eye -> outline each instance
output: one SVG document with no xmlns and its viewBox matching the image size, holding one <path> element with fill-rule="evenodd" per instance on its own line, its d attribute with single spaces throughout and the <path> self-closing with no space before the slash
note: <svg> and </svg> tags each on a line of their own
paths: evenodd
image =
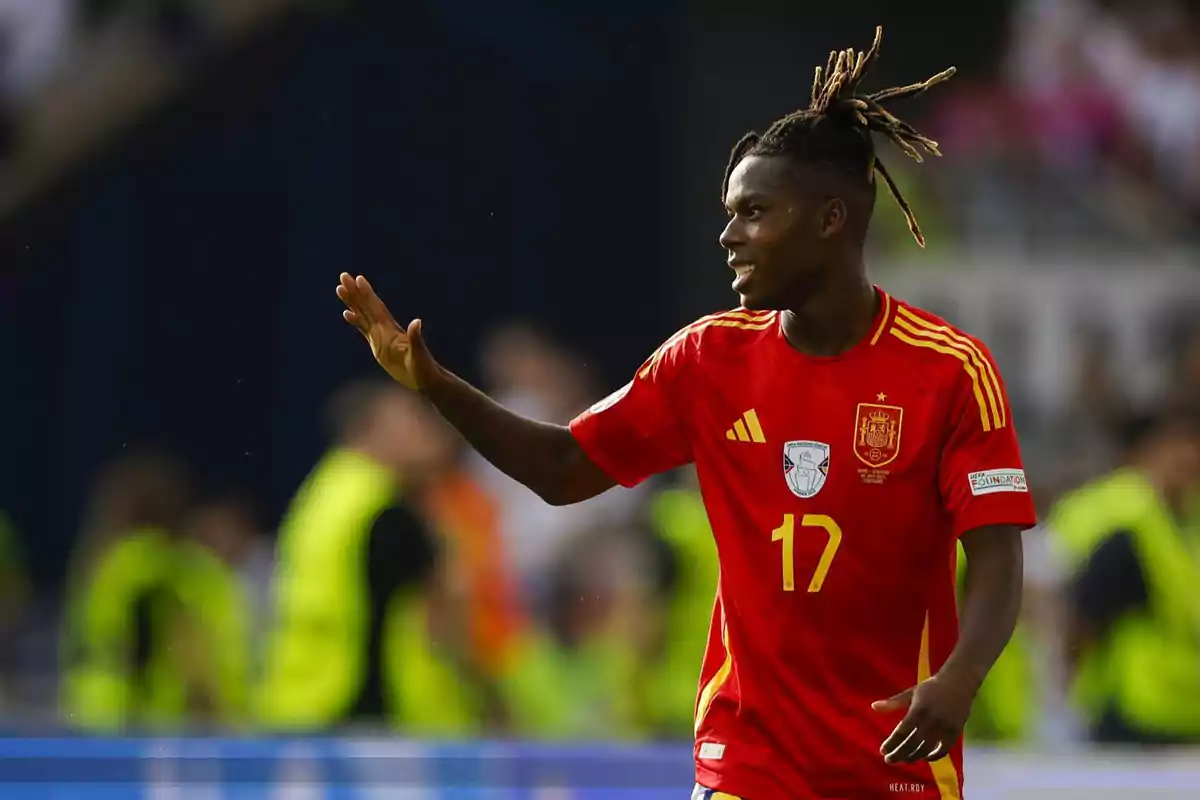
<svg viewBox="0 0 1200 800">
<path fill-rule="evenodd" d="M 744 214 L 747 218 L 752 220 L 757 218 L 766 211 L 766 207 L 759 205 L 752 205 L 747 207 Z"/>
</svg>

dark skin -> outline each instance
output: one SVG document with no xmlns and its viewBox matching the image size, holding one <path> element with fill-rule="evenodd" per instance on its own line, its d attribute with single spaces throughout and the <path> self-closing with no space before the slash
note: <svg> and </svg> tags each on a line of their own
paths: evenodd
<svg viewBox="0 0 1200 800">
<path fill-rule="evenodd" d="M 862 252 L 874 187 L 855 185 L 849 178 L 831 171 L 799 169 L 784 156 L 752 156 L 743 160 L 731 175 L 725 203 L 731 219 L 719 239 L 736 274 L 749 273 L 737 286 L 742 305 L 751 310 L 780 309 L 785 337 L 797 350 L 814 355 L 834 355 L 848 350 L 867 335 L 881 302 L 866 273 Z M 586 500 L 612 487 L 615 483 L 586 456 L 567 427 L 533 421 L 510 412 L 436 363 L 424 342 L 420 319 L 404 328 L 398 325 L 365 278 L 343 274 L 336 292 L 348 308 L 343 316 L 366 337 L 378 362 L 396 381 L 424 395 L 483 457 L 551 504 L 564 505 Z M 959 740 L 980 684 L 1012 636 L 1021 602 L 1023 561 L 1020 531 L 1016 526 L 988 526 L 963 533 L 962 540 L 970 565 L 963 597 L 960 641 L 937 675 L 872 706 L 878 713 L 908 712 L 879 750 L 889 763 L 939 759 Z"/>
<path fill-rule="evenodd" d="M 880 713 L 892 713 L 908 708 L 905 716 L 881 746 L 880 751 L 889 763 L 937 760 L 945 756 L 962 734 L 975 696 L 988 672 L 1009 642 L 1016 625 L 1021 606 L 1023 583 L 1023 548 L 1020 529 L 1016 526 L 994 525 L 973 529 L 962 534 L 961 539 L 968 562 L 967 575 L 960 608 L 960 637 L 955 647 L 937 674 L 899 694 L 871 706 Z"/>
<path fill-rule="evenodd" d="M 729 222 L 719 238 L 730 266 L 740 276 L 750 269 L 748 276 L 735 285 L 743 307 L 752 310 L 781 310 L 784 334 L 791 345 L 801 352 L 821 356 L 836 355 L 849 349 L 867 335 L 881 302 L 867 276 L 862 254 L 863 217 L 870 214 L 869 186 L 855 186 L 835 173 L 811 169 L 800 170 L 782 156 L 753 156 L 743 159 L 731 174 L 725 201 Z"/>
</svg>

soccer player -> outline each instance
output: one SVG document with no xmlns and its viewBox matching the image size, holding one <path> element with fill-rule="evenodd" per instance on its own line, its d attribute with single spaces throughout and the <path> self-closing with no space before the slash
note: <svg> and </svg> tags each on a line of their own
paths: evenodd
<svg viewBox="0 0 1200 800">
<path fill-rule="evenodd" d="M 337 292 L 347 307 L 343 317 L 365 335 L 379 364 L 396 380 L 423 395 L 494 465 L 554 504 L 578 503 L 617 484 L 628 486 L 691 461 L 696 467 L 720 557 L 720 580 L 695 708 L 695 797 L 787 798 L 962 797 L 961 734 L 976 690 L 1014 631 L 1022 590 L 1021 531 L 1036 523 L 1003 382 L 987 348 L 978 340 L 871 284 L 862 253 L 880 176 L 900 206 L 919 244 L 919 226 L 875 151 L 871 133 L 878 133 L 918 160 L 938 146 L 884 109 L 884 103 L 919 94 L 953 74 L 950 69 L 921 83 L 862 95 L 859 81 L 879 53 L 881 29 L 868 52 L 836 51 L 816 74 L 809 107 L 778 120 L 763 134 L 746 134 L 733 149 L 721 190 L 730 220 L 721 235 L 741 307 L 704 317 L 678 331 L 643 363 L 629 382 L 564 427 L 525 419 L 507 411 L 439 365 L 426 345 L 420 319 L 400 328 L 365 278 L 343 274 Z M 970 564 L 960 623 L 955 599 L 956 541 L 961 541 Z"/>
</svg>

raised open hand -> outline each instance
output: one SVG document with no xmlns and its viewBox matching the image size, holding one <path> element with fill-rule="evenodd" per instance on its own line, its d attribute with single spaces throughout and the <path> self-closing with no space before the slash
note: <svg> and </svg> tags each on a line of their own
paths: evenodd
<svg viewBox="0 0 1200 800">
<path fill-rule="evenodd" d="M 357 328 L 369 344 L 376 360 L 393 379 L 408 388 L 417 391 L 426 386 L 436 373 L 438 366 L 423 342 L 420 320 L 413 320 L 406 329 L 400 326 L 364 275 L 355 277 L 342 272 L 336 294 L 346 306 L 343 316 L 345 320 Z"/>
</svg>

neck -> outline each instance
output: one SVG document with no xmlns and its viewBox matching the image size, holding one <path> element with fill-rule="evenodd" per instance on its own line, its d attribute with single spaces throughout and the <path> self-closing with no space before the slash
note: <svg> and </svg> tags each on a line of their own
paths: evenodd
<svg viewBox="0 0 1200 800">
<path fill-rule="evenodd" d="M 798 351 L 812 356 L 834 356 L 845 352 L 853 347 L 867 335 L 878 311 L 880 299 L 863 269 L 838 268 L 834 274 L 847 277 L 831 279 L 821 290 L 782 313 L 782 329 L 787 342 Z"/>
</svg>

